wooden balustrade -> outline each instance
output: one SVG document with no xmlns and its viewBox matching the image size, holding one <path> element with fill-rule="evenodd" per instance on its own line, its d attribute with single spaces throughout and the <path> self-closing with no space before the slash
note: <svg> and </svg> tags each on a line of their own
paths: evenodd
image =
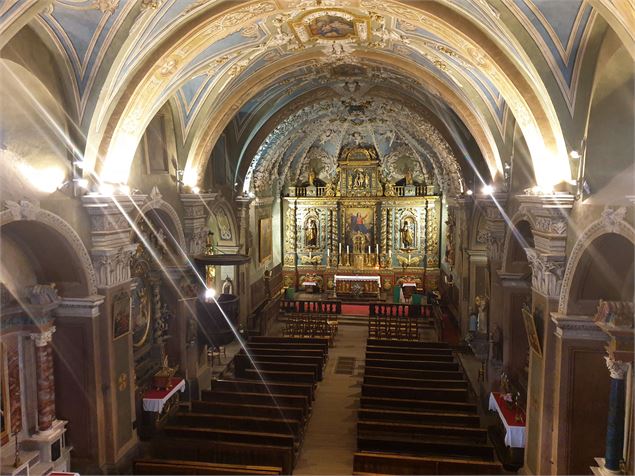
<svg viewBox="0 0 635 476">
<path fill-rule="evenodd" d="M 305 300 L 300 301 L 298 300 L 282 300 L 280 303 L 280 311 L 284 313 L 305 314 L 328 314 L 330 315 L 341 314 L 341 301 L 333 301 Z"/>
</svg>

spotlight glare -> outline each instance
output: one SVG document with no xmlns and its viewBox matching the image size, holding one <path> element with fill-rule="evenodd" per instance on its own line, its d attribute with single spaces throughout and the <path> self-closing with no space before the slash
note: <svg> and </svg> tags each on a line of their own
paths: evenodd
<svg viewBox="0 0 635 476">
<path fill-rule="evenodd" d="M 486 195 L 490 195 L 493 194 L 494 190 L 494 188 L 490 185 L 485 185 L 481 190 L 482 193 Z"/>
<path fill-rule="evenodd" d="M 469 188 L 466 192 L 466 195 L 471 196 L 473 193 L 474 192 L 470 189 Z"/>
<path fill-rule="evenodd" d="M 129 186 L 125 184 L 121 184 L 119 187 L 120 192 L 126 195 L 129 195 L 130 193 L 130 188 Z"/>
<path fill-rule="evenodd" d="M 205 291 L 205 299 L 207 300 L 211 300 L 216 296 L 216 292 L 215 289 L 211 288 L 207 288 Z"/>
<path fill-rule="evenodd" d="M 85 189 L 87 190 L 89 185 L 88 180 L 84 178 L 82 178 L 77 180 L 77 184 L 80 188 Z"/>
<path fill-rule="evenodd" d="M 195 194 L 199 194 L 200 192 L 200 188 L 198 186 L 194 186 L 193 188 L 192 186 L 192 192 Z"/>
<path fill-rule="evenodd" d="M 109 196 L 113 195 L 114 189 L 114 188 L 111 184 L 107 183 L 104 183 L 100 185 L 99 190 L 100 193 L 105 196 Z"/>
<path fill-rule="evenodd" d="M 576 160 L 581 158 L 580 153 L 576 150 L 572 150 L 569 155 L 571 159 L 572 159 Z"/>
</svg>

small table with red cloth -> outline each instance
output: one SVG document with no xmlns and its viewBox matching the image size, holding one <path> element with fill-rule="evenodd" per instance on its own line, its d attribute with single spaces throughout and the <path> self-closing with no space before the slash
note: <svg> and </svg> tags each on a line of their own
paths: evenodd
<svg viewBox="0 0 635 476">
<path fill-rule="evenodd" d="M 513 408 L 510 403 L 504 401 L 503 394 L 496 392 L 491 392 L 489 400 L 489 410 L 493 411 L 497 411 L 506 430 L 504 441 L 507 446 L 513 448 L 525 448 L 525 434 L 526 416 L 523 408 Z"/>
<path fill-rule="evenodd" d="M 185 380 L 177 377 L 170 378 L 170 388 L 150 390 L 144 393 L 143 398 L 143 409 L 146 411 L 160 413 L 162 412 L 165 405 L 176 393 L 178 391 L 185 392 Z"/>
</svg>

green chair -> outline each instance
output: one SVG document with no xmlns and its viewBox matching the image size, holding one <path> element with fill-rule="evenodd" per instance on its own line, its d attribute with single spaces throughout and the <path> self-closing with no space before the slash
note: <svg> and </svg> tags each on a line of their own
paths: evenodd
<svg viewBox="0 0 635 476">
<path fill-rule="evenodd" d="M 401 286 L 397 285 L 393 287 L 393 302 L 395 303 L 399 303 L 400 301 L 401 290 Z"/>
</svg>

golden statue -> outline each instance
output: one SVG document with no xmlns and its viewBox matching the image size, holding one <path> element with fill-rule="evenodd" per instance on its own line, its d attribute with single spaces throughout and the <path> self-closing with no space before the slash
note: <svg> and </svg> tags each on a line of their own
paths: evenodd
<svg viewBox="0 0 635 476">
<path fill-rule="evenodd" d="M 213 255 L 214 253 L 214 249 L 213 238 L 214 234 L 212 231 L 208 231 L 206 239 L 205 251 L 205 255 Z"/>
<path fill-rule="evenodd" d="M 306 246 L 317 246 L 317 225 L 314 219 L 310 219 L 307 225 L 305 233 L 305 242 Z"/>
<path fill-rule="evenodd" d="M 414 234 L 409 220 L 407 218 L 403 223 L 402 227 L 400 231 L 402 244 L 402 248 L 407 249 L 411 249 L 414 244 Z"/>
<path fill-rule="evenodd" d="M 408 168 L 407 168 L 404 175 L 405 185 L 413 185 L 414 183 L 413 176 L 411 170 Z"/>
<path fill-rule="evenodd" d="M 308 173 L 308 180 L 309 186 L 314 186 L 314 184 L 316 177 L 315 171 L 311 168 Z"/>
</svg>

